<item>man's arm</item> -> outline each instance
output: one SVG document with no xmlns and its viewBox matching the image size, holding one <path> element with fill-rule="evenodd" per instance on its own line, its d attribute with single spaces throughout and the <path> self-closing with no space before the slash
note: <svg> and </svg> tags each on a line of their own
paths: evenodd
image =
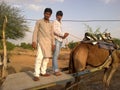
<svg viewBox="0 0 120 90">
<path fill-rule="evenodd" d="M 35 50 L 37 47 L 37 34 L 39 26 L 39 22 L 37 21 L 35 25 L 33 34 L 32 39 L 32 46 Z"/>
</svg>

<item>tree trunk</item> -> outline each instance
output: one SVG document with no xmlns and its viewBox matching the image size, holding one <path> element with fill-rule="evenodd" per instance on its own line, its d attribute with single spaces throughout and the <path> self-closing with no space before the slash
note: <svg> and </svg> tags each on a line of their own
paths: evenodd
<svg viewBox="0 0 120 90">
<path fill-rule="evenodd" d="M 3 42 L 3 53 L 4 57 L 3 55 L 3 60 L 2 73 L 2 77 L 3 79 L 6 75 L 7 61 L 7 53 L 6 44 L 5 31 L 7 22 L 7 18 L 6 15 L 3 23 L 3 25 L 2 36 L 3 36 L 2 38 Z"/>
</svg>

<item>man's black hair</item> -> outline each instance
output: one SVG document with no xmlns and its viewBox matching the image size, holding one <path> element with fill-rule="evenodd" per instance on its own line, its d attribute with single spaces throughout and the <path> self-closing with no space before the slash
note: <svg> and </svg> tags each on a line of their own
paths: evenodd
<svg viewBox="0 0 120 90">
<path fill-rule="evenodd" d="M 49 12 L 52 14 L 52 9 L 50 8 L 45 8 L 44 13 Z"/>
<path fill-rule="evenodd" d="M 57 11 L 56 16 L 63 16 L 63 12 L 61 11 Z"/>
</svg>

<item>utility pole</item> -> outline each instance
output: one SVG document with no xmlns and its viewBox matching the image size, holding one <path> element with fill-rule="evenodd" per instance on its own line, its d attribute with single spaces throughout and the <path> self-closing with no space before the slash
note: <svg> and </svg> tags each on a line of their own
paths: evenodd
<svg viewBox="0 0 120 90">
<path fill-rule="evenodd" d="M 7 71 L 6 72 L 7 66 L 7 54 L 6 41 L 5 31 L 7 23 L 7 17 L 5 16 L 3 24 L 2 36 L 3 46 L 3 56 L 4 54 L 3 59 L 2 73 L 2 77 L 3 79 L 6 75 Z"/>
</svg>

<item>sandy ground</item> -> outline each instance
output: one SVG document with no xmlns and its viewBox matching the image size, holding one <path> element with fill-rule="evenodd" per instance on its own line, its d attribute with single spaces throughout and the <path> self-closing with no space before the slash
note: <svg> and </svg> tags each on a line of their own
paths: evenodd
<svg viewBox="0 0 120 90">
<path fill-rule="evenodd" d="M 18 48 L 10 52 L 11 53 L 10 56 L 10 61 L 8 69 L 8 74 L 16 73 L 19 72 L 30 71 L 34 71 L 34 64 L 36 56 L 36 51 L 28 50 Z M 87 75 L 83 77 L 82 77 L 80 85 L 80 90 L 104 90 L 102 82 L 103 72 L 104 71 L 98 71 L 100 72 L 96 72 L 89 75 Z M 59 64 L 59 68 L 63 68 L 68 66 L 69 60 L 69 55 L 70 51 L 68 50 L 61 50 L 59 57 L 58 64 Z M 109 90 L 120 90 L 120 66 L 117 71 L 113 77 L 111 82 Z M 64 86 L 63 88 L 64 85 L 59 85 L 58 86 L 52 87 L 46 90 L 63 90 L 64 90 Z M 48 66 L 48 67 L 52 67 L 52 60 L 50 60 Z M 58 88 L 59 86 L 59 89 Z"/>
<path fill-rule="evenodd" d="M 12 53 L 10 56 L 10 62 L 12 63 L 8 64 L 15 69 L 15 72 L 18 72 L 32 70 L 33 72 L 34 68 L 34 65 L 36 57 L 36 51 L 28 50 L 17 49 L 16 51 L 16 49 L 10 53 Z M 67 66 L 68 66 L 69 59 L 69 55 L 70 51 L 68 50 L 62 50 L 60 53 L 58 62 L 59 64 L 59 68 L 63 68 Z M 48 69 L 50 67 L 51 69 L 52 65 L 52 59 L 50 59 L 48 65 Z"/>
</svg>

